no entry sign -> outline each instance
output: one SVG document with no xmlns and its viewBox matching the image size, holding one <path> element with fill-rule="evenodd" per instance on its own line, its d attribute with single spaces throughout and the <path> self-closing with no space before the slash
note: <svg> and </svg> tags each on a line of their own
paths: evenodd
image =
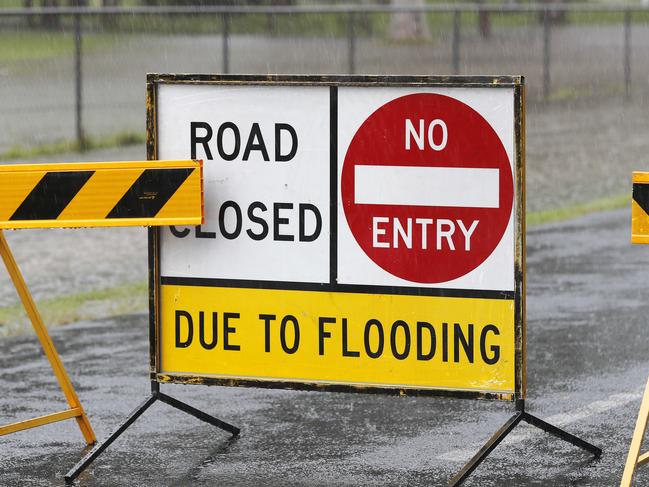
<svg viewBox="0 0 649 487">
<path fill-rule="evenodd" d="M 380 107 L 365 120 L 353 137 L 344 159 L 341 185 L 343 205 L 347 222 L 358 244 L 375 263 L 391 274 L 406 280 L 421 283 L 440 283 L 463 276 L 483 263 L 501 241 L 510 219 L 514 193 L 512 170 L 509 158 L 501 140 L 486 120 L 470 106 L 450 96 L 432 93 L 419 93 L 399 97 Z"/>
<path fill-rule="evenodd" d="M 149 158 L 195 158 L 204 160 L 205 224 L 195 227 L 180 226 L 151 232 L 152 370 L 155 381 L 438 394 L 506 399 L 524 396 L 523 187 L 523 84 L 519 77 L 284 77 L 151 75 L 149 79 Z"/>
</svg>

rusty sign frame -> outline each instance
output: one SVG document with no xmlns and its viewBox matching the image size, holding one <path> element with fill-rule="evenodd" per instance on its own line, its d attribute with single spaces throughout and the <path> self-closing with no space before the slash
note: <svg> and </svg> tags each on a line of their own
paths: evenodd
<svg viewBox="0 0 649 487">
<path fill-rule="evenodd" d="M 525 95 L 524 78 L 520 76 L 369 76 L 256 75 L 158 74 L 148 74 L 147 79 L 146 107 L 147 111 L 146 136 L 147 159 L 156 159 L 158 155 L 157 91 L 158 85 L 167 84 L 271 86 L 374 87 L 420 87 L 424 88 L 459 87 L 466 88 L 513 89 L 514 99 L 514 218 L 514 289 L 513 293 L 514 309 L 514 391 L 504 393 L 478 390 L 335 384 L 284 380 L 227 378 L 208 376 L 162 373 L 160 367 L 160 339 L 161 331 L 160 288 L 161 284 L 160 265 L 160 229 L 149 228 L 150 377 L 153 382 L 231 386 L 345 392 L 377 393 L 390 395 L 427 396 L 437 396 L 508 401 L 524 400 L 526 392 L 525 339 L 525 133 Z M 494 297 L 508 300 L 513 298 L 498 291 L 477 291 L 473 297 Z M 344 284 L 332 284 L 332 291 L 343 290 Z M 447 296 L 453 296 L 453 290 L 443 290 Z M 338 168 L 332 163 L 331 172 Z M 334 178 L 330 184 L 337 184 Z"/>
</svg>

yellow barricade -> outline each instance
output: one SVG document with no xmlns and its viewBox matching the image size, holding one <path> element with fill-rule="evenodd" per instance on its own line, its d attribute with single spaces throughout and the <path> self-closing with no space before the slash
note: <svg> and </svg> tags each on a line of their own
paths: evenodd
<svg viewBox="0 0 649 487">
<path fill-rule="evenodd" d="M 641 244 L 649 244 L 649 172 L 634 172 L 632 178 L 633 187 L 632 192 L 632 243 Z M 649 380 L 645 389 L 626 463 L 621 483 L 621 487 L 629 487 L 632 483 L 637 467 L 649 462 L 649 452 L 640 454 L 649 419 Z"/>
<path fill-rule="evenodd" d="M 43 349 L 69 405 L 69 409 L 0 427 L 0 436 L 55 422 L 75 418 L 86 442 L 90 444 L 96 443 L 96 437 L 16 262 L 1 229 L 65 227 L 189 225 L 201 224 L 203 219 L 202 161 L 186 160 L 182 161 L 154 161 L 7 165 L 0 165 L 0 254 Z"/>
<path fill-rule="evenodd" d="M 645 244 L 649 243 L 649 173 L 641 172 L 634 172 L 632 179 L 633 186 L 632 193 L 632 243 L 641 244 Z"/>
</svg>

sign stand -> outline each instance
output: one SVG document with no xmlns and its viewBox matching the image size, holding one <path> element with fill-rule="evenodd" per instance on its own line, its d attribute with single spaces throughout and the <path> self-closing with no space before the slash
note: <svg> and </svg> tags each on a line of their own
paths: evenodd
<svg viewBox="0 0 649 487">
<path fill-rule="evenodd" d="M 7 243 L 2 230 L 0 230 L 0 254 L 27 314 L 32 324 L 46 356 L 51 365 L 57 380 L 68 402 L 70 409 L 0 427 L 0 436 L 55 422 L 75 418 L 86 442 L 90 445 L 96 443 L 96 438 L 87 416 L 79 400 L 48 332 L 38 311 L 24 279 Z"/>
<path fill-rule="evenodd" d="M 114 432 L 109 435 L 103 442 L 99 443 L 82 459 L 64 476 L 66 484 L 72 483 L 81 473 L 155 402 L 160 401 L 195 417 L 216 427 L 231 433 L 233 437 L 237 437 L 240 433 L 240 429 L 193 407 L 172 397 L 160 392 L 160 384 L 155 381 L 151 381 L 151 396 L 141 403 Z"/>
<path fill-rule="evenodd" d="M 80 402 L 1 229 L 162 225 L 185 224 L 200 224 L 203 220 L 202 177 L 202 161 L 194 160 L 174 161 L 133 161 L 86 163 L 38 164 L 0 165 L 0 254 L 25 310 L 70 407 L 66 410 L 0 427 L 0 436 L 72 418 L 76 419 L 87 444 L 96 444 L 96 438 L 85 412 Z M 179 408 L 188 407 L 170 398 L 157 397 Z"/>
<path fill-rule="evenodd" d="M 240 428 L 212 416 L 170 396 L 160 392 L 160 383 L 155 379 L 151 379 L 151 396 L 142 402 L 127 418 L 121 425 L 102 442 L 98 444 L 64 476 L 66 484 L 70 484 L 129 427 L 152 405 L 158 400 L 195 417 L 216 427 L 231 433 L 234 438 L 240 434 Z M 157 279 L 159 274 L 159 264 L 156 249 L 159 244 L 158 236 L 159 228 L 149 228 L 149 279 Z M 158 307 L 158 289 L 152 288 L 149 295 L 150 319 L 150 326 L 149 331 L 151 344 L 156 343 L 157 327 L 154 310 Z M 150 360 L 155 360 L 156 353 L 153 349 Z"/>
<path fill-rule="evenodd" d="M 206 170 L 204 227 L 149 232 L 150 374 L 152 393 L 105 442 L 97 446 L 64 477 L 70 483 L 157 399 L 236 435 L 240 430 L 160 393 L 159 383 L 233 386 L 412 395 L 434 395 L 516 401 L 516 411 L 449 483 L 459 486 L 522 420 L 599 457 L 601 449 L 525 411 L 525 294 L 524 83 L 521 77 L 447 77 L 180 75 L 149 75 L 147 79 L 147 156 L 152 159 L 190 153 L 192 157 L 205 156 Z M 411 351 L 411 337 L 423 342 L 423 330 L 441 338 L 437 363 L 419 349 L 417 361 L 403 362 Z M 270 330 L 262 334 L 248 323 L 262 320 L 267 331 L 279 319 L 281 348 L 270 345 Z M 212 343 L 192 331 L 197 323 L 203 335 L 206 314 L 211 313 L 214 330 Z M 251 367 L 249 351 L 267 353 L 263 372 Z M 219 347 L 235 354 L 215 357 L 217 322 L 225 327 Z M 326 354 L 338 338 L 343 355 Z M 209 251 L 206 239 L 218 239 L 216 229 L 224 238 Z M 315 225 L 307 232 L 304 218 L 309 210 Z M 225 131 L 235 139 L 234 147 L 222 144 Z M 292 235 L 288 210 L 298 211 Z M 485 344 L 491 339 L 499 348 L 491 356 Z M 261 249 L 268 253 L 267 266 L 258 264 Z M 356 359 L 357 367 L 348 367 L 341 357 Z M 484 374 L 474 366 L 479 361 L 487 366 Z M 243 214 L 256 226 L 246 228 Z M 364 340 L 348 346 L 353 335 Z M 273 224 L 266 222 L 272 206 Z M 436 286 L 455 281 L 453 288 Z M 390 346 L 384 339 L 389 326 Z M 224 224 L 232 216 L 236 225 Z"/>
<path fill-rule="evenodd" d="M 589 452 L 593 454 L 595 459 L 601 456 L 602 450 L 578 437 L 547 422 L 525 411 L 525 401 L 522 399 L 516 402 L 516 413 L 499 429 L 492 436 L 476 454 L 449 482 L 449 486 L 454 486 L 461 485 L 464 481 L 500 443 L 521 421 L 525 422 Z M 649 411 L 649 401 L 647 401 L 647 408 Z M 646 428 L 646 416 L 644 424 Z M 649 455 L 645 461 L 649 460 Z"/>
</svg>

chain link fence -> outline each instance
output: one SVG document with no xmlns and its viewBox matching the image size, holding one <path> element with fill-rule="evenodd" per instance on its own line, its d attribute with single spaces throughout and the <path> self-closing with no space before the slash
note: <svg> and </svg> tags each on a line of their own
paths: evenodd
<svg viewBox="0 0 649 487">
<path fill-rule="evenodd" d="M 145 121 L 145 76 L 147 72 L 326 74 L 521 74 L 527 77 L 528 102 L 545 106 L 568 101 L 618 98 L 642 105 L 649 83 L 649 8 L 580 4 L 508 4 L 496 6 L 473 4 L 402 6 L 356 4 L 345 6 L 184 7 L 0 9 L 0 154 L 7 158 L 25 148 L 61 144 L 79 147 L 118 144 L 142 140 Z M 402 36 L 394 25 L 402 22 Z M 414 28 L 406 23 L 415 19 Z"/>
</svg>

